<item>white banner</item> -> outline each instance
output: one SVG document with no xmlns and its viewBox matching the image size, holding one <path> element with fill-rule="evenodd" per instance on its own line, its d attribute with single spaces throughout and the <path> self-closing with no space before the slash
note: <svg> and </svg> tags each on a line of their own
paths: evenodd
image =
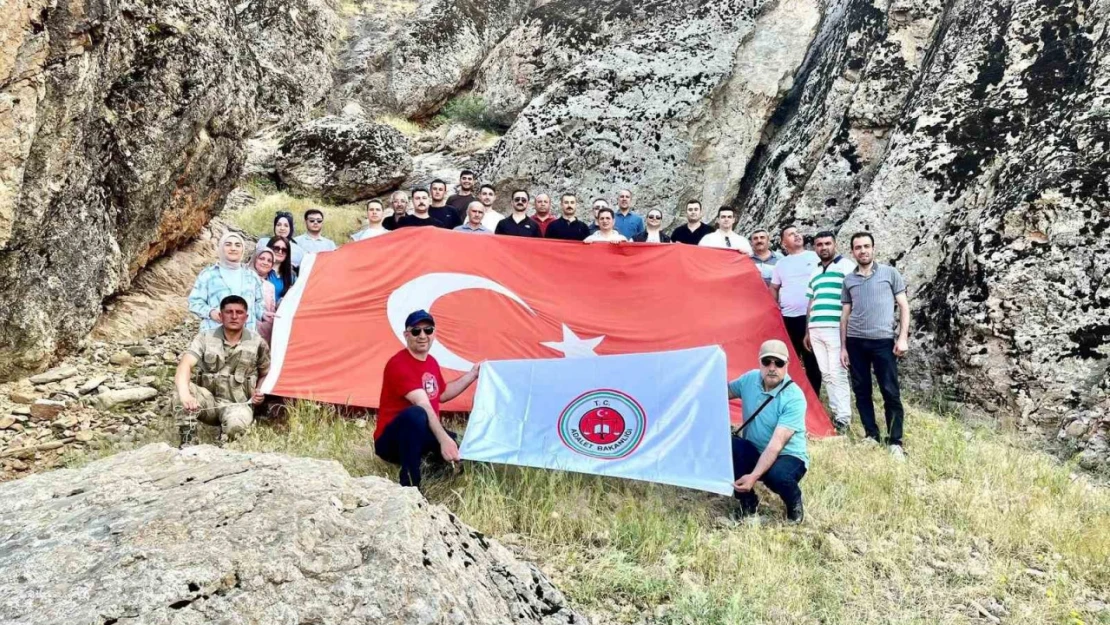
<svg viewBox="0 0 1110 625">
<path fill-rule="evenodd" d="M 676 351 L 569 359 L 493 361 L 483 364 L 461 451 L 463 459 L 554 469 L 656 482 L 730 495 L 733 483 L 725 353 L 714 346 Z"/>
</svg>

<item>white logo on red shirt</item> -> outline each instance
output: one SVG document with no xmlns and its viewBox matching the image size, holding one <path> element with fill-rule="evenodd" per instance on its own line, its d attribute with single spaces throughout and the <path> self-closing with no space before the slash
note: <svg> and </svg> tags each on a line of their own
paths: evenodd
<svg viewBox="0 0 1110 625">
<path fill-rule="evenodd" d="M 439 393 L 438 382 L 435 376 L 428 372 L 424 372 L 422 378 L 422 382 L 423 388 L 428 395 L 429 399 L 433 400 L 437 398 Z"/>
</svg>

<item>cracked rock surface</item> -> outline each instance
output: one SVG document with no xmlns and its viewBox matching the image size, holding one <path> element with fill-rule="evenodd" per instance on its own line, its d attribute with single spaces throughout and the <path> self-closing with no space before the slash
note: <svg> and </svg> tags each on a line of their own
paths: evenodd
<svg viewBox="0 0 1110 625">
<path fill-rule="evenodd" d="M 337 463 L 271 454 L 238 453 L 205 446 L 180 451 L 159 443 L 94 463 L 78 470 L 60 470 L 0 485 L 0 587 L 0 621 L 15 625 L 58 623 L 384 623 L 559 624 L 587 622 L 566 606 L 563 596 L 536 567 L 516 560 L 507 549 L 465 525 L 443 507 L 430 505 L 415 489 L 406 489 L 376 477 L 352 478 Z"/>
</svg>

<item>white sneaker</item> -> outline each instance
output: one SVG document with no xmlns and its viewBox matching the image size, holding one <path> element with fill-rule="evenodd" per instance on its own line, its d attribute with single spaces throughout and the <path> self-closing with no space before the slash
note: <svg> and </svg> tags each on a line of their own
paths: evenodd
<svg viewBox="0 0 1110 625">
<path fill-rule="evenodd" d="M 891 445 L 889 449 L 892 457 L 899 462 L 906 462 L 906 455 L 902 446 L 900 445 Z"/>
</svg>

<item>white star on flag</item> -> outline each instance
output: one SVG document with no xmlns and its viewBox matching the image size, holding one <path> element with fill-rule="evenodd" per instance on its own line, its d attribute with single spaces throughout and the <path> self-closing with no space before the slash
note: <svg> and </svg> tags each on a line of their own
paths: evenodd
<svg viewBox="0 0 1110 625">
<path fill-rule="evenodd" d="M 572 358 L 593 357 L 598 356 L 594 350 L 606 337 L 603 335 L 593 338 L 587 339 L 581 339 L 566 325 L 562 323 L 562 329 L 563 337 L 561 342 L 541 342 L 541 345 L 564 353 L 564 358 Z"/>
</svg>

